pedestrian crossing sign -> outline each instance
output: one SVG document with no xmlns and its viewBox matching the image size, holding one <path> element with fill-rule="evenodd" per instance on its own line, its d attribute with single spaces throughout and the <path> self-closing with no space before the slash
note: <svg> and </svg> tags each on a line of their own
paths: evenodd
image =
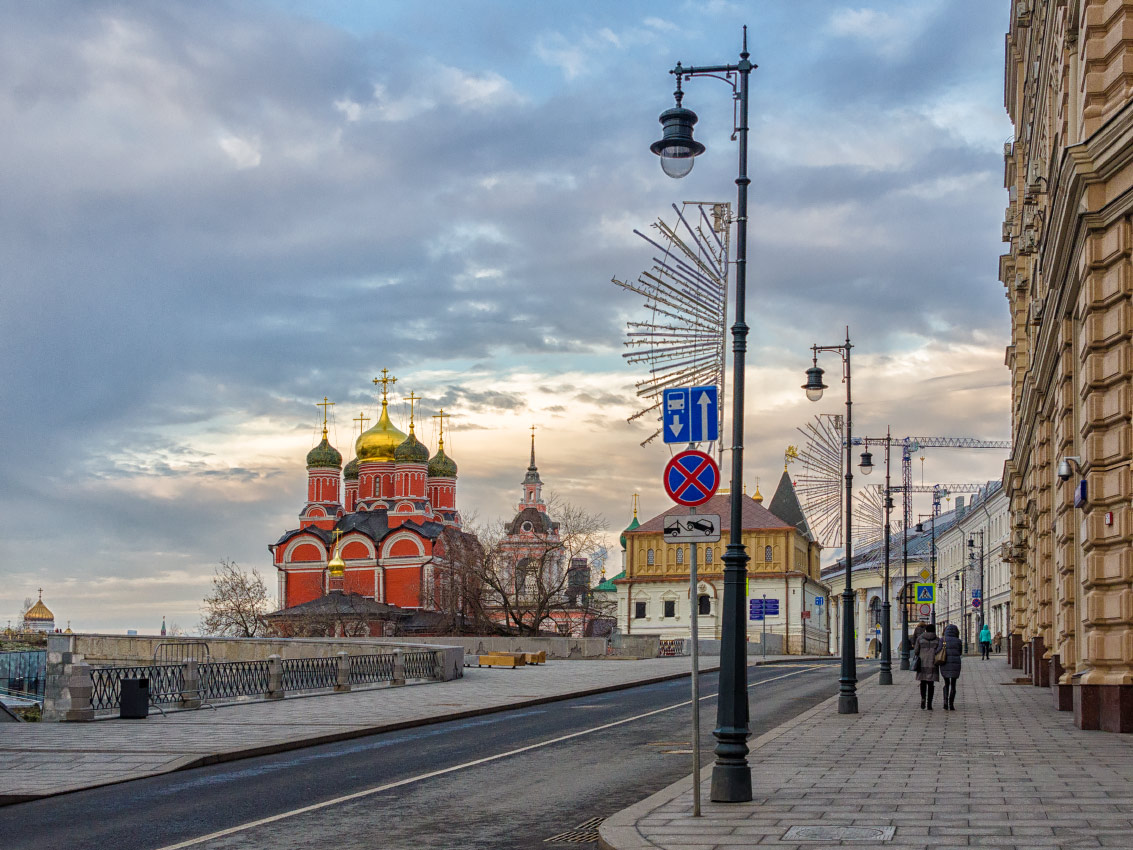
<svg viewBox="0 0 1133 850">
<path fill-rule="evenodd" d="M 915 599 L 917 603 L 935 604 L 935 584 L 927 583 L 929 584 L 915 584 L 915 591 L 916 594 Z"/>
</svg>

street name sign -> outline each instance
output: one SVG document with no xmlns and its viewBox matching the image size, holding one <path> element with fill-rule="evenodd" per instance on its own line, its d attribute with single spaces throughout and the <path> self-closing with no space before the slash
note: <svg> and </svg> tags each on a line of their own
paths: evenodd
<svg viewBox="0 0 1133 850">
<path fill-rule="evenodd" d="M 761 621 L 765 617 L 779 616 L 779 602 L 778 598 L 770 599 L 757 598 L 749 600 L 749 620 Z"/>
<path fill-rule="evenodd" d="M 714 386 L 666 389 L 663 393 L 663 435 L 665 443 L 685 443 L 712 442 L 719 439 L 718 387 Z"/>
<path fill-rule="evenodd" d="M 676 454 L 666 465 L 663 475 L 663 483 L 665 491 L 674 502 L 687 506 L 697 506 L 709 500 L 716 492 L 720 483 L 720 474 L 718 466 L 711 456 L 703 452 L 691 450 Z"/>
<path fill-rule="evenodd" d="M 930 583 L 928 584 L 915 584 L 915 599 L 917 603 L 935 604 L 935 592 L 936 586 Z"/>
<path fill-rule="evenodd" d="M 664 521 L 664 531 L 665 539 L 670 542 L 718 542 L 721 538 L 721 516 L 713 514 L 692 514 L 688 515 L 666 515 Z"/>
</svg>

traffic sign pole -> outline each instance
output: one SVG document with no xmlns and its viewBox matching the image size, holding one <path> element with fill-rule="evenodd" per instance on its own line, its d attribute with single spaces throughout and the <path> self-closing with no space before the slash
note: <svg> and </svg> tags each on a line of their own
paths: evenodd
<svg viewBox="0 0 1133 850">
<path fill-rule="evenodd" d="M 700 764 L 700 729 L 699 706 L 700 699 L 698 653 L 698 625 L 699 609 L 697 587 L 697 543 L 692 542 L 690 548 L 690 627 L 691 631 L 692 725 L 693 778 L 693 817 L 701 816 L 700 784 L 699 780 Z M 690 509 L 691 514 L 696 514 L 696 507 Z"/>
<path fill-rule="evenodd" d="M 767 654 L 766 633 L 767 607 L 765 593 L 763 595 L 762 637 L 761 638 L 763 654 L 763 658 L 766 659 Z"/>
</svg>

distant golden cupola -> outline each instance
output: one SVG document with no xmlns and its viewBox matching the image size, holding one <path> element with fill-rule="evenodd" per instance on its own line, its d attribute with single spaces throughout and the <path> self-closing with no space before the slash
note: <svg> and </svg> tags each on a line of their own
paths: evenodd
<svg viewBox="0 0 1133 850">
<path fill-rule="evenodd" d="M 396 448 L 406 440 L 407 435 L 395 427 L 389 419 L 386 402 L 383 398 L 381 413 L 375 426 L 362 433 L 356 441 L 356 456 L 359 463 L 376 462 L 393 462 Z"/>
</svg>

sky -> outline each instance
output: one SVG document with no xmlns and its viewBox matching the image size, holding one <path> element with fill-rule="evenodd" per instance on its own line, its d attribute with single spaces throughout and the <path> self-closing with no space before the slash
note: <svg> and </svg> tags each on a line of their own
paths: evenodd
<svg viewBox="0 0 1133 850">
<path fill-rule="evenodd" d="M 514 513 L 535 424 L 539 468 L 547 491 L 607 518 L 612 567 L 636 491 L 643 520 L 669 507 L 659 482 L 669 448 L 638 445 L 655 423 L 629 422 L 642 369 L 623 362 L 625 322 L 648 318 L 641 299 L 610 284 L 650 267 L 653 251 L 635 235 L 684 200 L 734 201 L 737 160 L 730 87 L 702 78 L 683 86 L 706 152 L 682 182 L 666 177 L 648 148 L 672 99 L 672 66 L 737 62 L 744 23 L 752 57 L 747 382 L 744 483 L 771 498 L 786 447 L 815 413 L 841 413 L 840 384 L 814 405 L 801 392 L 812 343 L 835 345 L 852 332 L 855 433 L 1010 438 L 1007 303 L 996 276 L 1004 205 L 1002 145 L 1012 134 L 1001 96 L 1008 0 L 790 0 L 663 2 L 450 0 L 437 4 L 360 1 L 39 2 L 0 10 L 0 358 L 0 440 L 10 448 L 0 470 L 0 625 L 40 586 L 59 624 L 85 631 L 157 630 L 163 618 L 192 631 L 216 563 L 227 557 L 275 582 L 267 545 L 296 524 L 306 493 L 305 453 L 319 441 L 322 398 L 333 400 L 330 440 L 349 459 L 358 415 L 375 416 L 374 376 L 387 367 L 396 377 L 390 413 L 407 430 L 407 393 L 420 395 L 417 435 L 436 449 L 435 411 L 452 413 L 444 441 L 459 467 L 458 506 L 482 523 Z M 925 483 L 999 479 L 1006 452 L 926 450 Z"/>
</svg>

